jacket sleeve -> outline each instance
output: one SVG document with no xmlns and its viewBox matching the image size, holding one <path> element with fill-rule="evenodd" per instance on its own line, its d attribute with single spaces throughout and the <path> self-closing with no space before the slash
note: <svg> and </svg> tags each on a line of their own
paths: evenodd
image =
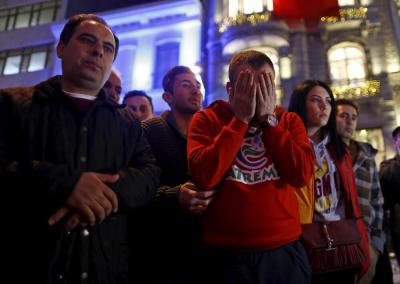
<svg viewBox="0 0 400 284">
<path fill-rule="evenodd" d="M 400 193 L 396 193 L 396 188 L 399 188 L 400 184 L 400 175 L 395 173 L 400 172 L 400 166 L 396 166 L 396 158 L 394 158 L 389 160 L 383 161 L 380 166 L 379 174 L 382 192 L 384 197 L 384 209 L 388 209 L 392 208 L 396 201 L 400 199 Z"/>
<path fill-rule="evenodd" d="M 128 167 L 119 171 L 120 178 L 116 183 L 109 185 L 117 194 L 121 209 L 131 209 L 140 207 L 146 204 L 155 196 L 159 182 L 160 173 L 160 169 L 157 165 L 149 144 L 138 121 L 136 121 L 131 126 L 135 128 L 136 136 L 136 141 L 132 141 L 133 146 L 130 155 L 130 161 Z"/>
<path fill-rule="evenodd" d="M 382 227 L 383 225 L 383 203 L 384 201 L 379 181 L 379 177 L 374 159 L 372 157 L 370 160 L 370 170 L 372 179 L 371 182 L 371 197 L 370 204 L 372 207 L 373 213 L 373 219 L 371 222 L 370 230 L 371 242 L 377 250 L 378 249 L 382 254 L 383 251 L 385 239 Z"/>
<path fill-rule="evenodd" d="M 263 141 L 267 150 L 281 177 L 291 185 L 298 188 L 306 185 L 310 180 L 314 171 L 315 157 L 306 132 L 304 125 L 299 117 L 293 113 L 286 112 L 282 116 L 277 127 L 268 127 L 263 133 Z"/>
<path fill-rule="evenodd" d="M 11 199 L 25 196 L 27 200 L 31 199 L 48 200 L 48 205 L 54 208 L 58 208 L 64 204 L 66 198 L 69 196 L 81 173 L 64 164 L 56 165 L 51 163 L 35 161 L 30 159 L 30 150 L 26 142 L 28 138 L 26 134 L 29 128 L 26 124 L 26 117 L 30 106 L 32 89 L 19 88 L 14 90 L 0 91 L 0 177 Z M 32 190 L 32 184 L 38 185 L 34 187 L 44 189 L 39 192 Z"/>
<path fill-rule="evenodd" d="M 228 124 L 221 127 L 220 131 L 214 129 L 223 122 L 217 121 L 211 121 L 208 117 L 209 113 L 202 111 L 195 114 L 190 125 L 188 135 L 188 157 L 189 171 L 194 183 L 198 186 L 200 190 L 208 190 L 214 187 L 222 180 L 240 148 L 245 134 L 247 130 L 248 125 L 238 119 L 234 116 Z"/>
</svg>

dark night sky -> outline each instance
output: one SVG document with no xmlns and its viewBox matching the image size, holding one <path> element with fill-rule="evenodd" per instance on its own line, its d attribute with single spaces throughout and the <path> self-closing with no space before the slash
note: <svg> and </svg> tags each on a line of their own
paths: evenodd
<svg viewBox="0 0 400 284">
<path fill-rule="evenodd" d="M 109 10 L 121 8 L 129 6 L 158 2 L 163 0 L 87 0 L 83 1 L 79 0 L 70 0 L 68 4 L 67 13 L 67 18 L 75 14 L 82 13 L 96 13 Z"/>
</svg>

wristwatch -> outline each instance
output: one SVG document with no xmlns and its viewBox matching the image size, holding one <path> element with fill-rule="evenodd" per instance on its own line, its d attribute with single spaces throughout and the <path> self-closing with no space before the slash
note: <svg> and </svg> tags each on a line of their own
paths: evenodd
<svg viewBox="0 0 400 284">
<path fill-rule="evenodd" d="M 278 125 L 278 121 L 277 117 L 273 114 L 268 114 L 266 120 L 260 123 L 260 128 L 266 128 L 270 126 L 271 127 L 276 127 Z"/>
</svg>

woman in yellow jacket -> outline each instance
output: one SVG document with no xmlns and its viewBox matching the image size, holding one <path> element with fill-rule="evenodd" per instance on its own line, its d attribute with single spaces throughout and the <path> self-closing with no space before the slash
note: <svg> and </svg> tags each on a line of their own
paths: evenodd
<svg viewBox="0 0 400 284">
<path fill-rule="evenodd" d="M 360 216 L 360 211 L 357 199 L 357 194 L 350 155 L 346 151 L 336 131 L 335 101 L 331 89 L 323 82 L 315 80 L 308 80 L 296 86 L 292 94 L 289 105 L 289 111 L 297 113 L 304 123 L 316 157 L 314 176 L 309 185 L 296 191 L 300 213 L 301 223 L 305 224 L 316 222 L 336 221 L 348 218 L 355 217 L 357 226 L 363 241 L 363 249 L 366 259 L 363 263 L 361 270 L 350 269 L 324 273 L 313 274 L 313 283 L 355 283 L 357 276 L 361 276 L 368 268 L 369 264 L 367 231 Z"/>
</svg>

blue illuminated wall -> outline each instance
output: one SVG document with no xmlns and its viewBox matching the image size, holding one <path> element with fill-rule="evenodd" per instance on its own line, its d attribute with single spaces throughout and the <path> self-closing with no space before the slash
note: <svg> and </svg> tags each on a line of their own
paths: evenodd
<svg viewBox="0 0 400 284">
<path fill-rule="evenodd" d="M 121 73 L 123 84 L 123 93 L 133 89 L 145 90 L 153 99 L 154 107 L 157 113 L 169 108 L 161 98 L 162 88 L 154 88 L 155 72 L 161 60 L 156 58 L 157 46 L 170 42 L 175 42 L 179 44 L 179 55 L 177 64 L 192 67 L 195 72 L 201 72 L 198 66 L 200 62 L 200 36 L 201 32 L 200 7 L 196 0 L 181 0 L 177 1 L 164 1 L 143 5 L 128 7 L 121 9 L 109 11 L 100 14 L 115 31 L 120 40 L 119 54 L 113 66 Z M 53 36 L 57 39 L 64 24 L 64 22 L 53 26 Z M 54 57 L 53 74 L 61 74 L 61 68 L 59 60 Z"/>
</svg>

